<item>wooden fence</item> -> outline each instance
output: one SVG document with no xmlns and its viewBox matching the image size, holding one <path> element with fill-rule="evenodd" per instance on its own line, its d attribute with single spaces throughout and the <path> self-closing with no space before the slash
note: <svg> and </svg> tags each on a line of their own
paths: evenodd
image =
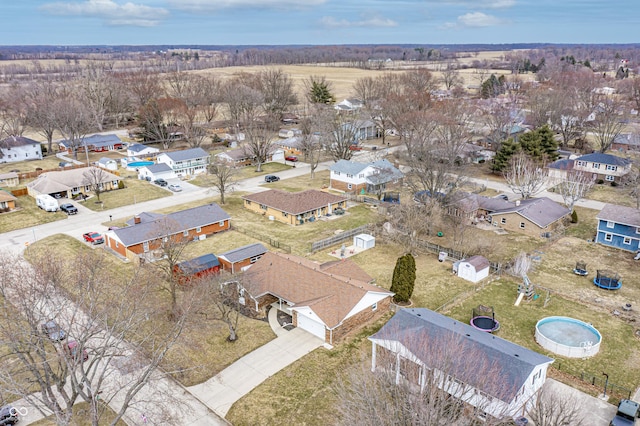
<svg viewBox="0 0 640 426">
<path fill-rule="evenodd" d="M 282 250 L 288 253 L 291 253 L 291 246 L 283 243 L 268 236 L 263 235 L 256 233 L 252 231 L 248 231 L 240 228 L 238 228 L 232 225 L 231 229 L 242 233 L 269 244 L 271 246 Z"/>
<path fill-rule="evenodd" d="M 372 233 L 372 227 L 369 225 L 365 225 L 349 230 L 342 232 L 341 233 L 325 239 L 317 241 L 311 243 L 311 252 L 315 252 L 334 245 L 349 239 L 353 236 L 363 233 Z"/>
</svg>

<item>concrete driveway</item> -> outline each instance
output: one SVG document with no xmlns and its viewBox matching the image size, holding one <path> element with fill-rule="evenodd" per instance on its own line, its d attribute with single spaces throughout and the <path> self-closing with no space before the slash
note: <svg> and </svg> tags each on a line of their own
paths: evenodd
<svg viewBox="0 0 640 426">
<path fill-rule="evenodd" d="M 224 417 L 234 403 L 268 378 L 295 361 L 324 344 L 320 338 L 300 329 L 296 328 L 285 333 L 268 343 L 241 358 L 214 377 L 203 383 L 186 389 L 199 399 L 220 416 Z"/>
</svg>

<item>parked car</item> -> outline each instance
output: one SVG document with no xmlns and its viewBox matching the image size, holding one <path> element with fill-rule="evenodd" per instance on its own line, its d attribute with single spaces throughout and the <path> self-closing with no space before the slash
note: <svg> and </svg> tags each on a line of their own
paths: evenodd
<svg viewBox="0 0 640 426">
<path fill-rule="evenodd" d="M 168 182 L 165 180 L 161 178 L 159 178 L 155 180 L 152 182 L 162 187 L 164 187 L 168 185 Z"/>
<path fill-rule="evenodd" d="M 180 184 L 170 184 L 169 186 L 168 184 L 168 189 L 175 192 L 181 192 L 182 190 L 182 188 Z"/>
<path fill-rule="evenodd" d="M 280 179 L 278 176 L 274 175 L 266 175 L 264 179 L 267 183 L 279 181 Z"/>
<path fill-rule="evenodd" d="M 104 243 L 104 238 L 100 233 L 94 232 L 90 232 L 83 234 L 84 241 L 91 243 L 95 245 Z"/>
<path fill-rule="evenodd" d="M 63 167 L 69 167 L 73 165 L 72 163 L 68 162 L 61 161 L 63 162 L 59 162 L 59 167 L 65 168 Z"/>
<path fill-rule="evenodd" d="M 14 407 L 10 405 L 7 405 L 0 408 L 0 425 L 13 425 L 19 422 L 19 410 Z M 20 412 L 23 414 L 27 413 L 24 408 L 21 410 L 25 410 L 25 412 Z"/>
<path fill-rule="evenodd" d="M 349 150 L 354 151 L 359 151 L 363 150 L 363 147 L 359 145 L 353 144 L 349 146 Z"/>
<path fill-rule="evenodd" d="M 66 339 L 66 332 L 53 320 L 49 320 L 41 325 L 41 329 L 42 333 L 46 335 L 53 341 L 58 341 Z"/>
<path fill-rule="evenodd" d="M 69 215 L 73 215 L 78 213 L 78 209 L 72 204 L 70 203 L 67 203 L 60 205 L 60 210 L 61 210 Z"/>
<path fill-rule="evenodd" d="M 287 161 L 296 162 L 298 161 L 298 157 L 296 156 L 289 155 L 291 156 L 286 156 L 285 159 Z"/>
<path fill-rule="evenodd" d="M 74 360 L 79 361 L 79 356 L 78 352 L 79 348 L 78 342 L 74 340 L 69 340 L 64 347 L 65 352 L 70 359 Z M 83 348 L 82 355 L 82 362 L 86 362 L 89 357 L 87 350 Z"/>
</svg>

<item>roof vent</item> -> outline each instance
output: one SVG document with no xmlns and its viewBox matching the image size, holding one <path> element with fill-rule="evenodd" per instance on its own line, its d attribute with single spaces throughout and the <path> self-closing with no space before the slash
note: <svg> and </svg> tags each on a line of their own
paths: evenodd
<svg viewBox="0 0 640 426">
<path fill-rule="evenodd" d="M 469 337 L 470 337 L 470 334 L 467 333 L 466 336 Z"/>
<path fill-rule="evenodd" d="M 519 354 L 514 354 L 515 357 L 519 357 Z"/>
</svg>

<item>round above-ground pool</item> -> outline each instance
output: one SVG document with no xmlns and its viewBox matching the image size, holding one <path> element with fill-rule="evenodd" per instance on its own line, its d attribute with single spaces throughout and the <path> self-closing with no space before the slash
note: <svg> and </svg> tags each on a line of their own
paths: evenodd
<svg viewBox="0 0 640 426">
<path fill-rule="evenodd" d="M 134 168 L 152 165 L 155 163 L 152 161 L 133 161 L 135 162 L 127 163 L 127 167 L 130 168 L 128 167 Z"/>
<path fill-rule="evenodd" d="M 493 318 L 486 316 L 476 316 L 470 320 L 470 325 L 479 330 L 487 332 L 492 332 L 497 331 L 500 327 L 500 323 Z"/>
<path fill-rule="evenodd" d="M 535 336 L 536 342 L 544 348 L 549 350 L 559 355 L 571 358 L 582 358 L 594 356 L 599 350 L 602 337 L 600 333 L 591 325 L 579 320 L 567 317 L 557 316 L 542 318 L 536 325 Z"/>
</svg>

